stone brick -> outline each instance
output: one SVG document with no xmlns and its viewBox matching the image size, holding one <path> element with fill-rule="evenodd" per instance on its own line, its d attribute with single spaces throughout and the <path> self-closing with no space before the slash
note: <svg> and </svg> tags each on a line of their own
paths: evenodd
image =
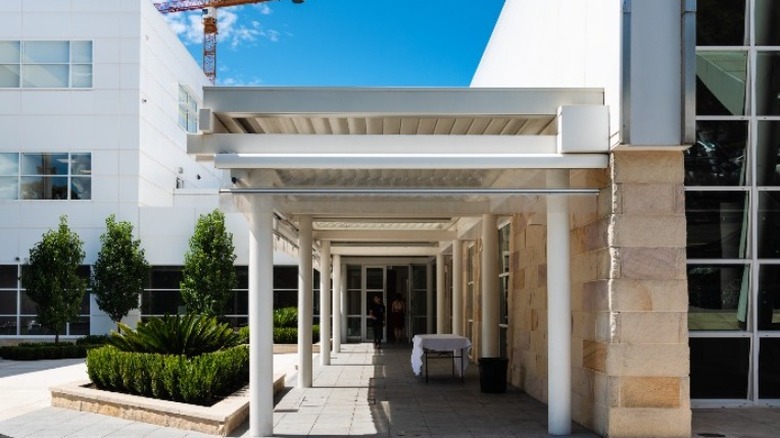
<svg viewBox="0 0 780 438">
<path fill-rule="evenodd" d="M 688 338 L 687 323 L 687 313 L 681 312 L 619 312 L 614 314 L 613 323 L 613 335 L 612 342 L 640 344 L 647 343 L 686 343 Z"/>
<path fill-rule="evenodd" d="M 607 343 L 612 342 L 612 313 L 608 312 L 597 312 L 595 315 L 595 326 L 594 339 L 597 341 Z"/>
<path fill-rule="evenodd" d="M 620 274 L 618 278 L 651 279 L 665 280 L 672 279 L 685 279 L 687 275 L 685 248 L 619 248 L 615 252 L 617 266 Z"/>
<path fill-rule="evenodd" d="M 666 216 L 633 216 L 619 215 L 613 217 L 614 223 L 611 229 L 610 244 L 620 247 L 647 247 L 652 248 L 661 247 L 684 248 L 686 244 L 686 220 L 684 215 Z"/>
<path fill-rule="evenodd" d="M 621 407 L 637 408 L 676 408 L 681 406 L 681 387 L 679 378 L 663 377 L 625 377 L 620 380 L 620 403 Z"/>
<path fill-rule="evenodd" d="M 679 212 L 677 208 L 678 198 L 678 191 L 681 185 L 673 184 L 621 184 L 619 188 L 622 200 L 622 209 L 621 214 L 642 215 L 652 216 L 665 215 L 684 214 L 684 212 Z"/>
<path fill-rule="evenodd" d="M 687 281 L 683 279 L 675 280 L 646 280 L 624 279 L 609 280 L 611 311 L 661 311 L 684 312 L 688 311 L 688 288 Z"/>
<path fill-rule="evenodd" d="M 583 340 L 583 357 L 582 366 L 587 369 L 601 372 L 605 372 L 607 368 L 606 366 L 607 358 L 607 345 L 601 342 L 597 342 L 589 340 Z"/>
<path fill-rule="evenodd" d="M 603 280 L 599 280 L 587 281 L 583 283 L 582 290 L 582 302 L 581 306 L 584 311 L 604 311 L 609 310 L 610 300 L 610 284 L 608 280 Z"/>
<path fill-rule="evenodd" d="M 660 151 L 650 151 L 646 150 L 640 151 L 621 150 L 613 152 L 611 158 L 612 178 L 615 183 L 663 183 L 682 184 L 684 179 L 683 154 L 682 150 Z"/>
<path fill-rule="evenodd" d="M 606 217 L 597 221 L 595 221 L 584 226 L 582 236 L 584 248 L 589 251 L 598 249 L 605 248 L 609 245 L 609 234 L 610 222 Z"/>
<path fill-rule="evenodd" d="M 611 344 L 607 345 L 606 366 L 606 372 L 611 376 L 643 376 L 680 377 L 689 376 L 689 348 L 687 342 L 676 344 Z"/>
<path fill-rule="evenodd" d="M 691 410 L 682 408 L 673 409 L 653 408 L 612 408 L 609 412 L 607 435 L 611 438 L 691 438 Z"/>
<path fill-rule="evenodd" d="M 593 339 L 596 329 L 596 314 L 589 312 L 572 312 L 572 335 L 575 336 L 586 339 Z"/>
</svg>

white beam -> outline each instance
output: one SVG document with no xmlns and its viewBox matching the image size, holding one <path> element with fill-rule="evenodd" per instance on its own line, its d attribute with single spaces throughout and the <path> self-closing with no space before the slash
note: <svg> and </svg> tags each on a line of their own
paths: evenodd
<svg viewBox="0 0 780 438">
<path fill-rule="evenodd" d="M 331 254 L 345 256 L 434 256 L 440 252 L 438 247 L 399 246 L 339 246 L 333 245 L 331 248 Z"/>
<path fill-rule="evenodd" d="M 480 154 L 557 154 L 557 137 L 553 135 L 395 135 L 370 134 L 366 135 L 332 134 L 325 135 L 311 134 L 245 134 L 206 133 L 187 136 L 187 151 L 191 154 L 244 154 L 277 155 L 282 151 L 286 154 L 299 156 L 324 154 L 353 155 L 359 154 L 373 156 L 398 155 L 415 155 L 421 153 L 436 155 L 453 155 L 474 154 L 476 148 Z"/>
<path fill-rule="evenodd" d="M 555 114 L 558 107 L 563 105 L 600 104 L 604 103 L 604 90 L 595 88 L 349 88 L 287 87 L 280 88 L 264 87 L 205 87 L 203 107 L 209 108 L 218 113 L 227 112 L 232 114 L 249 116 L 258 115 L 274 116 L 297 114 L 316 114 L 334 116 L 341 114 L 354 116 L 391 115 L 439 116 L 444 117 L 459 115 L 516 115 Z"/>
<path fill-rule="evenodd" d="M 361 241 L 365 240 L 370 241 L 393 242 L 408 241 L 406 242 L 417 241 L 424 242 L 431 241 L 452 240 L 455 236 L 455 232 L 446 231 L 424 230 L 354 230 L 350 231 L 340 230 L 323 230 L 321 231 L 314 231 L 313 235 L 315 239 L 325 239 L 331 241 Z"/>
<path fill-rule="evenodd" d="M 215 167 L 224 169 L 245 168 L 302 169 L 482 169 L 535 169 L 604 168 L 608 167 L 608 154 L 526 154 L 522 153 L 508 154 L 475 153 L 467 154 L 429 154 L 425 153 L 411 154 L 341 154 L 337 153 L 297 154 L 285 153 L 251 154 L 215 154 Z M 474 143 L 475 151 L 480 147 L 479 143 Z"/>
</svg>

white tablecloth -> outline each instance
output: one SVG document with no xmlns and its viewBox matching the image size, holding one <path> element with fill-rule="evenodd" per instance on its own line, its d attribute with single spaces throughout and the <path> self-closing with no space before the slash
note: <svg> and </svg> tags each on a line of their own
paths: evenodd
<svg viewBox="0 0 780 438">
<path fill-rule="evenodd" d="M 411 357 L 411 363 L 414 374 L 419 376 L 421 373 L 424 353 L 424 349 L 439 351 L 452 352 L 454 356 L 463 356 L 462 359 L 458 357 L 453 358 L 454 364 L 459 376 L 462 376 L 469 362 L 468 355 L 471 348 L 471 342 L 467 337 L 451 334 L 424 334 L 413 336 L 413 349 Z"/>
</svg>

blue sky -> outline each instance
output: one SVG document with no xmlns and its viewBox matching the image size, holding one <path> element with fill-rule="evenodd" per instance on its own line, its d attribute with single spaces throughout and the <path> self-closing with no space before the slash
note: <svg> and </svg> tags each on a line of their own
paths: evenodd
<svg viewBox="0 0 780 438">
<path fill-rule="evenodd" d="M 217 83 L 228 85 L 305 86 L 468 86 L 503 5 L 504 0 L 307 0 L 302 4 L 292 4 L 292 0 L 282 0 L 242 6 L 218 9 Z M 200 11 L 189 13 L 168 14 L 168 22 L 200 64 L 202 56 L 202 28 Z"/>
</svg>

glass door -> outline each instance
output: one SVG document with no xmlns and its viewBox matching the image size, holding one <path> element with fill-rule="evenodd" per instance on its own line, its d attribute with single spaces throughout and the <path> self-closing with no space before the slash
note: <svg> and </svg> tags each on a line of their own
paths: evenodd
<svg viewBox="0 0 780 438">
<path fill-rule="evenodd" d="M 362 342 L 372 342 L 374 337 L 372 324 L 368 317 L 369 309 L 374 298 L 378 296 L 387 308 L 386 285 L 386 270 L 384 266 L 378 267 L 373 267 L 363 266 L 363 277 L 364 281 L 363 286 L 362 301 L 361 305 L 363 310 L 361 317 L 361 327 L 363 335 Z M 386 338 L 383 327 L 383 339 L 387 339 Z"/>
</svg>

